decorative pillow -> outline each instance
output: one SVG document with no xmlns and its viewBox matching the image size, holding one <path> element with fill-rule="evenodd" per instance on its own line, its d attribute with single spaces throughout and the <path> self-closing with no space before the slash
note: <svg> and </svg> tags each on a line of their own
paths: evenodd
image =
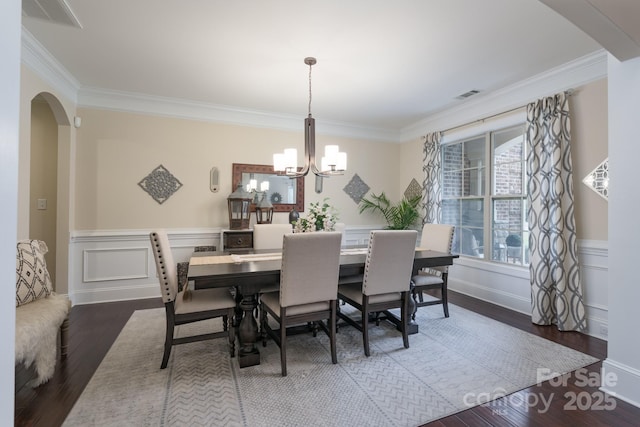
<svg viewBox="0 0 640 427">
<path fill-rule="evenodd" d="M 22 240 L 17 243 L 16 274 L 16 307 L 50 295 L 52 290 L 52 282 L 46 266 L 44 255 L 47 253 L 48 249 L 45 242 L 37 240 Z"/>
</svg>

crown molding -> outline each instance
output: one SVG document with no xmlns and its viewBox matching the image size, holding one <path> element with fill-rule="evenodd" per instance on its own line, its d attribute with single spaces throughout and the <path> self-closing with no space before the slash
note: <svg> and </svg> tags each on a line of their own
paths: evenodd
<svg viewBox="0 0 640 427">
<path fill-rule="evenodd" d="M 501 89 L 477 96 L 460 105 L 437 112 L 414 124 L 402 129 L 400 141 L 404 142 L 416 139 L 428 133 L 440 131 L 462 125 L 523 106 L 539 98 L 583 85 L 607 76 L 607 53 L 604 49 L 597 51 Z"/>
<path fill-rule="evenodd" d="M 82 87 L 78 94 L 78 106 L 82 107 L 103 109 L 126 112 L 130 112 L 221 123 L 236 125 L 292 131 L 303 131 L 302 116 L 275 113 L 187 100 L 135 93 L 87 87 Z M 317 121 L 316 130 L 318 134 L 358 138 L 388 142 L 397 142 L 400 135 L 399 131 L 380 128 L 371 128 L 344 123 L 327 121 Z"/>
<path fill-rule="evenodd" d="M 74 103 L 77 103 L 77 96 L 80 85 L 73 75 L 47 51 L 27 29 L 23 25 L 21 40 L 21 60 L 23 64 L 27 66 L 61 95 L 65 97 Z"/>
</svg>

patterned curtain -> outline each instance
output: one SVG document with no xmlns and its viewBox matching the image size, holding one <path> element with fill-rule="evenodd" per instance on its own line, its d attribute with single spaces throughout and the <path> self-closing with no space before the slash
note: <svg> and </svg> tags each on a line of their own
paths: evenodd
<svg viewBox="0 0 640 427">
<path fill-rule="evenodd" d="M 541 325 L 557 324 L 558 329 L 563 331 L 572 330 L 582 331 L 586 329 L 586 320 L 579 271 L 574 213 L 574 200 L 572 180 L 572 165 L 570 149 L 570 127 L 568 95 L 563 93 L 533 102 L 527 106 L 526 141 L 527 146 L 528 212 L 530 260 L 530 274 L 532 298 L 532 322 Z"/>
<path fill-rule="evenodd" d="M 441 154 L 440 145 L 442 137 L 442 132 L 434 132 L 426 136 L 425 142 L 423 148 L 423 172 L 426 174 L 423 182 L 423 206 L 425 213 L 423 220 L 423 224 L 428 223 L 440 223 L 442 214 L 442 183 Z"/>
</svg>

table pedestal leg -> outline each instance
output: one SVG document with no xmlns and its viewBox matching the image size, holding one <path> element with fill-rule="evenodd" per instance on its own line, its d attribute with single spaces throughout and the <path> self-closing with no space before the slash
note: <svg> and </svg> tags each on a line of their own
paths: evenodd
<svg viewBox="0 0 640 427">
<path fill-rule="evenodd" d="M 418 324 L 413 320 L 415 314 L 417 310 L 417 306 L 413 296 L 414 284 L 412 280 L 410 286 L 410 291 L 408 297 L 408 315 L 407 334 L 414 334 L 418 333 Z"/>
<path fill-rule="evenodd" d="M 258 326 L 253 314 L 254 310 L 257 306 L 256 294 L 243 295 L 240 307 L 244 313 L 238 329 L 238 334 L 240 346 L 238 354 L 238 360 L 240 368 L 257 365 L 260 364 L 260 354 L 255 344 L 258 339 Z"/>
</svg>

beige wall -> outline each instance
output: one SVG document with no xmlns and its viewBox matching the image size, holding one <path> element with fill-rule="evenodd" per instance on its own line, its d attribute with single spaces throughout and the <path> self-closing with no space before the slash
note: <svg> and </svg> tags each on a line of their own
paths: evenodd
<svg viewBox="0 0 640 427">
<path fill-rule="evenodd" d="M 231 192 L 231 163 L 271 164 L 273 153 L 288 147 L 298 147 L 300 165 L 302 161 L 303 138 L 301 117 L 301 132 L 292 132 L 85 108 L 77 110 L 82 119 L 82 126 L 77 133 L 75 230 L 146 229 L 155 227 L 178 228 L 228 227 L 226 198 Z M 399 161 L 400 145 L 379 143 L 355 139 L 317 135 L 318 149 L 321 153 L 325 144 L 338 144 L 348 155 L 348 171 L 344 176 L 332 177 L 324 180 L 324 192 L 315 194 L 315 177 L 309 174 L 305 179 L 305 205 L 328 197 L 330 202 L 338 208 L 341 221 L 351 225 L 380 223 L 380 218 L 358 214 L 357 205 L 342 190 L 356 172 L 375 192 L 385 191 L 393 197 L 398 197 L 399 179 L 396 166 Z M 161 163 L 184 185 L 163 204 L 159 204 L 138 186 L 138 182 Z M 209 171 L 214 166 L 219 169 L 220 193 L 211 193 L 209 189 Z M 274 222 L 287 222 L 288 214 L 275 214 Z"/>
<path fill-rule="evenodd" d="M 608 202 L 582 183 L 583 178 L 599 165 L 602 161 L 608 157 L 608 125 L 607 80 L 603 79 L 578 88 L 571 97 L 570 107 L 572 111 L 571 123 L 572 145 L 572 157 L 574 172 L 574 189 L 576 205 L 575 214 L 578 239 L 608 241 Z"/>
<path fill-rule="evenodd" d="M 58 127 L 52 112 L 47 103 L 41 100 L 32 102 L 31 125 L 30 194 L 29 238 L 42 240 L 47 244 L 49 251 L 46 255 L 47 266 L 55 287 L 56 233 L 57 182 Z M 37 209 L 37 199 L 46 199 L 47 206 L 45 210 Z"/>
<path fill-rule="evenodd" d="M 419 138 L 412 141 L 407 142 L 401 145 L 400 150 L 400 159 L 398 171 L 400 182 L 404 187 L 399 188 L 399 191 L 404 192 L 408 184 L 414 179 L 418 182 L 422 188 L 424 178 L 424 174 L 422 170 L 423 160 L 423 140 Z"/>
<path fill-rule="evenodd" d="M 77 110 L 83 120 L 81 128 L 77 131 L 76 186 L 75 230 L 145 229 L 156 227 L 177 228 L 200 228 L 227 227 L 226 198 L 231 191 L 231 163 L 271 164 L 272 154 L 288 147 L 297 147 L 302 162 L 302 133 L 144 115 L 86 108 Z M 326 144 L 337 144 L 348 153 L 348 172 L 343 176 L 324 179 L 324 191 L 319 195 L 314 192 L 315 177 L 311 175 L 305 178 L 305 205 L 328 197 L 330 202 L 337 207 L 342 221 L 349 225 L 382 224 L 380 216 L 358 213 L 357 204 L 342 190 L 356 172 L 375 194 L 384 191 L 394 200 L 400 199 L 413 178 L 422 184 L 422 141 L 418 139 L 402 144 L 388 144 L 356 139 L 317 135 L 318 151 Z M 578 235 L 580 239 L 607 240 L 607 203 L 581 183 L 582 178 L 606 157 L 607 148 L 606 111 L 606 79 L 577 88 L 572 98 L 572 125 Z M 161 163 L 182 182 L 183 187 L 160 206 L 138 186 L 138 182 Z M 220 175 L 220 193 L 211 193 L 209 189 L 209 170 L 216 166 Z M 275 214 L 274 222 L 287 222 L 287 214 Z"/>
</svg>

